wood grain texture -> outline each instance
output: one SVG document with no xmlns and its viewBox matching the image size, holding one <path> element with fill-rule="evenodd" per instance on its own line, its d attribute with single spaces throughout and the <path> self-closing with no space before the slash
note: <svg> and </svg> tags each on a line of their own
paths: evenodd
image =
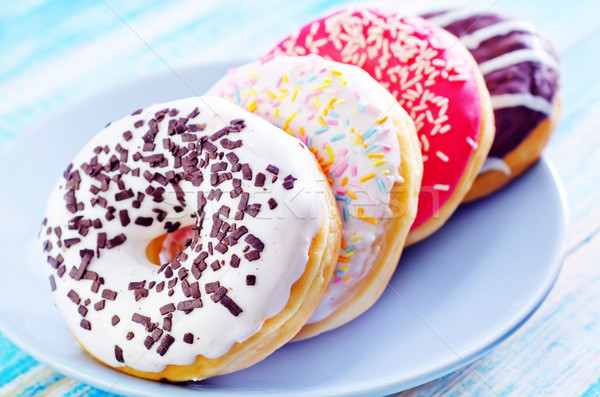
<svg viewBox="0 0 600 397">
<path fill-rule="evenodd" d="M 598 22 L 600 3 L 596 0 L 549 0 L 545 1 L 499 0 L 428 0 L 418 1 L 383 0 L 359 3 L 394 8 L 407 13 L 461 5 L 505 11 L 534 22 L 548 35 L 560 53 L 563 75 L 564 106 L 560 124 L 546 152 L 556 167 L 564 183 L 569 205 L 570 229 L 566 262 L 555 287 L 537 313 L 517 332 L 481 359 L 450 375 L 400 394 L 404 396 L 596 396 L 600 395 L 600 196 L 600 29 Z M 348 3 L 344 0 L 288 2 L 284 5 L 276 0 L 251 1 L 238 3 L 211 1 L 105 1 L 71 2 L 40 0 L 21 0 L 0 5 L 0 46 L 3 50 L 0 75 L 0 150 L 23 130 L 55 111 L 99 90 L 147 74 L 197 63 L 236 59 L 253 59 L 261 55 L 293 27 Z M 0 335 L 0 395 L 108 396 L 108 394 L 65 377 L 38 363 Z"/>
</svg>

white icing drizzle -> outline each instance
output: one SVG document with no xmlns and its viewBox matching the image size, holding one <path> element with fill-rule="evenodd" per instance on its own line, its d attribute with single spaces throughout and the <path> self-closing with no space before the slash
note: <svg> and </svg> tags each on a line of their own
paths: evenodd
<svg viewBox="0 0 600 397">
<path fill-rule="evenodd" d="M 543 97 L 533 95 L 529 93 L 518 93 L 514 94 L 505 94 L 493 95 L 491 98 L 493 108 L 496 109 L 506 108 L 518 106 L 523 106 L 535 111 L 550 115 L 553 113 L 553 105 Z"/>
<path fill-rule="evenodd" d="M 506 53 L 482 63 L 479 66 L 481 73 L 485 75 L 497 70 L 501 69 L 524 62 L 538 62 L 547 65 L 559 71 L 559 66 L 556 60 L 550 55 L 544 51 L 537 49 L 523 49 Z"/>
<path fill-rule="evenodd" d="M 79 214 L 91 219 L 100 218 L 103 225 L 100 229 L 91 228 L 85 237 L 67 226 L 75 215 L 65 208 L 65 180 L 61 179 L 50 197 L 46 213 L 48 227 L 61 226 L 63 246 L 59 249 L 56 234 L 41 232 L 40 241 L 50 240 L 52 247 L 44 256 L 44 267 L 56 282 L 55 301 L 75 337 L 95 356 L 111 366 L 127 365 L 141 371 L 158 372 L 170 364 L 189 365 L 200 355 L 210 358 L 222 357 L 235 342 L 243 342 L 259 330 L 265 320 L 279 313 L 288 302 L 291 285 L 300 278 L 308 260 L 308 249 L 322 222 L 325 190 L 317 184 L 318 171 L 313 156 L 306 147 L 263 120 L 219 98 L 196 97 L 148 107 L 141 114 L 128 116 L 108 126 L 90 141 L 73 160 L 74 170 L 79 169 L 82 181 L 75 197 L 86 206 Z M 243 220 L 233 220 L 240 198 L 229 197 L 234 185 L 230 179 L 217 186 L 224 192 L 219 201 L 207 201 L 200 238 L 205 250 L 214 220 L 211 216 L 223 205 L 231 206 L 231 214 L 220 218 L 244 226 L 265 244 L 258 260 L 250 261 L 244 258 L 244 237 L 224 253 L 216 251 L 206 259 L 208 266 L 198 280 L 203 306 L 186 314 L 180 310 L 173 311 L 172 331 L 166 329 L 149 350 L 143 342 L 150 335 L 142 325 L 132 321 L 133 313 L 143 314 L 162 327 L 164 316 L 159 309 L 166 304 L 190 300 L 182 290 L 182 279 L 177 280 L 172 297 L 167 296 L 168 286 L 160 293 L 151 288 L 148 296 L 136 302 L 133 291 L 128 290 L 129 283 L 146 280 L 146 287 L 152 281 L 158 283 L 168 278 L 146 259 L 145 248 L 152 239 L 164 233 L 164 224 L 156 219 L 148 228 L 135 223 L 137 216 L 156 217 L 155 208 L 165 210 L 168 220 L 181 222 L 183 227 L 196 224 L 197 193 L 211 191 L 210 167 L 204 173 L 204 181 L 197 187 L 185 180 L 178 182 L 184 193 L 186 207 L 183 213 L 173 209 L 178 202 L 171 184 L 165 186 L 164 202 L 155 202 L 148 194 L 139 209 L 132 208 L 131 200 L 114 201 L 114 196 L 121 190 L 112 182 L 107 191 L 101 193 L 116 209 L 116 219 L 109 221 L 105 218 L 106 210 L 99 205 L 89 205 L 93 195 L 89 189 L 100 182 L 87 176 L 79 167 L 94 157 L 94 147 L 108 145 L 112 151 L 118 143 L 129 152 L 128 166 L 133 169 L 140 167 L 140 178 L 129 173 L 122 176 L 123 183 L 134 191 L 143 191 L 150 185 L 158 188 L 161 184 L 148 182 L 142 177 L 144 171 L 165 173 L 170 169 L 180 173 L 170 162 L 167 168 L 151 168 L 148 162 L 130 160 L 138 150 L 145 156 L 169 152 L 163 149 L 163 139 L 168 138 L 185 148 L 181 135 L 167 136 L 169 120 L 189 115 L 196 107 L 201 112 L 187 123 L 206 124 L 204 132 L 197 132 L 198 137 L 215 133 L 234 119 L 244 119 L 246 127 L 240 132 L 226 136 L 232 140 L 242 139 L 243 146 L 232 150 L 242 163 L 249 163 L 255 177 L 259 171 L 267 175 L 265 187 L 254 187 L 254 180 L 242 180 L 241 186 L 249 195 L 249 202 L 263 205 L 256 218 L 246 214 Z M 68 272 L 81 263 L 80 248 L 95 249 L 99 232 L 106 232 L 109 238 L 125 232 L 127 241 L 112 249 L 100 249 L 100 258 L 94 257 L 87 268 L 102 277 L 105 282 L 97 293 L 90 291 L 91 280 L 76 281 Z M 160 122 L 154 152 L 142 152 L 142 137 L 148 130 L 148 122 L 162 108 L 177 109 L 179 113 Z M 227 294 L 243 311 L 236 317 L 221 304 L 213 302 L 204 285 L 215 280 L 228 289 Z M 192 246 L 183 250 L 189 257 L 180 259 L 181 267 L 188 270 L 190 284 L 197 280 L 190 270 L 197 255 Z M 60 252 L 67 267 L 61 278 L 46 261 L 48 255 L 56 257 Z M 78 312 L 78 305 L 66 297 L 70 290 L 75 291 L 82 301 L 91 300 L 84 318 Z M 106 300 L 103 310 L 93 309 L 105 288 L 117 293 L 115 301 Z M 175 341 L 162 357 L 157 349 L 168 333 Z M 289 173 L 297 177 L 292 190 L 283 189 L 282 182 Z M 119 211 L 128 210 L 131 221 L 127 228 L 120 225 Z M 265 170 L 270 163 L 279 167 L 279 180 L 271 182 L 272 174 Z M 232 253 L 242 258 L 238 269 L 229 265 Z M 67 249 L 63 241 L 74 237 L 81 238 L 80 242 Z M 210 266 L 214 260 L 225 260 L 224 267 L 215 271 Z M 116 360 L 115 346 L 122 348 L 124 365 Z M 246 285 L 246 275 L 256 275 L 256 286 Z M 185 333 L 194 334 L 193 344 L 183 343 Z M 107 163 L 110 154 L 99 153 L 99 164 Z M 267 203 L 272 197 L 280 204 L 271 211 Z M 91 323 L 91 331 L 79 326 L 82 318 Z M 121 135 L 129 129 L 134 137 L 127 142 Z M 136 129 L 134 122 L 144 119 L 145 125 Z M 120 320 L 114 327 L 110 321 L 115 314 Z M 125 336 L 131 331 L 136 335 L 130 341 Z M 221 138 L 213 142 L 220 149 Z M 241 173 L 233 173 L 234 178 L 242 178 Z"/>
<path fill-rule="evenodd" d="M 315 54 L 303 57 L 292 57 L 280 56 L 268 61 L 250 63 L 232 71 L 208 91 L 212 95 L 219 95 L 238 103 L 245 108 L 255 109 L 255 113 L 299 138 L 318 151 L 318 156 L 334 162 L 327 166 L 343 222 L 342 235 L 346 245 L 339 254 L 343 258 L 337 265 L 336 273 L 329 286 L 327 293 L 309 323 L 324 319 L 350 299 L 348 290 L 367 274 L 377 254 L 373 247 L 374 242 L 382 237 L 383 227 L 360 218 L 357 214 L 362 207 L 365 215 L 378 222 L 390 213 L 388 206 L 391 188 L 395 182 L 402 183 L 402 178 L 398 174 L 401 158 L 396 129 L 391 118 L 383 119 L 387 110 L 386 100 L 382 98 L 379 90 L 372 90 L 373 81 L 357 67 L 325 60 Z M 327 146 L 336 157 L 332 160 Z M 363 178 L 372 174 L 370 179 Z"/>
<path fill-rule="evenodd" d="M 477 11 L 472 9 L 466 8 L 460 8 L 432 17 L 426 19 L 440 26 L 447 26 L 455 22 L 471 17 L 477 13 Z"/>
<path fill-rule="evenodd" d="M 502 172 L 507 175 L 511 175 L 511 170 L 509 166 L 500 158 L 494 157 L 487 157 L 483 165 L 478 174 L 481 175 L 489 171 L 493 170 Z"/>
<path fill-rule="evenodd" d="M 536 30 L 535 26 L 531 23 L 520 20 L 509 20 L 505 21 L 502 21 L 492 25 L 482 28 L 471 33 L 461 36 L 460 40 L 465 46 L 471 50 L 478 48 L 482 42 L 497 36 L 503 36 L 515 31 L 524 32 L 535 34 Z"/>
<path fill-rule="evenodd" d="M 516 31 L 529 33 L 531 38 L 535 40 L 541 40 L 533 23 L 516 19 L 510 19 L 497 22 L 460 37 L 460 41 L 471 50 L 477 49 L 485 41 L 494 37 L 503 36 Z M 505 67 L 528 61 L 539 62 L 558 71 L 559 66 L 554 57 L 543 50 L 538 50 L 543 46 L 536 46 L 536 49 L 523 49 L 500 55 L 495 58 L 480 64 L 480 69 L 483 74 L 487 74 Z M 553 104 L 544 98 L 530 93 L 509 93 L 505 94 L 492 95 L 492 102 L 494 109 L 522 106 L 549 115 L 553 115 Z M 429 19 L 431 21 L 444 26 L 481 14 L 481 12 L 467 9 L 457 9 Z"/>
</svg>

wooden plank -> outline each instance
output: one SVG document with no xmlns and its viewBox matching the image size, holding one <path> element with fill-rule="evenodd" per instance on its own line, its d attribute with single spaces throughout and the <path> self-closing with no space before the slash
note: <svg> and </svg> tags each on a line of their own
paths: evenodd
<svg viewBox="0 0 600 397">
<path fill-rule="evenodd" d="M 569 203 L 571 226 L 568 246 L 570 250 L 579 245 L 600 228 L 600 164 L 600 135 L 597 130 L 600 123 L 600 73 L 595 72 L 600 69 L 600 29 L 594 35 L 565 53 L 563 59 L 564 74 L 563 79 L 564 107 L 562 119 L 550 144 L 547 153 L 555 164 L 565 186 Z"/>
</svg>

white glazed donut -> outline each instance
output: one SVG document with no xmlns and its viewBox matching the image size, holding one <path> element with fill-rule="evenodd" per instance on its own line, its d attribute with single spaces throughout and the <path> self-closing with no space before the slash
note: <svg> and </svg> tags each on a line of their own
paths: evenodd
<svg viewBox="0 0 600 397">
<path fill-rule="evenodd" d="M 340 326 L 361 314 L 377 300 L 385 288 L 397 264 L 406 237 L 415 216 L 422 172 L 422 161 L 414 124 L 390 93 L 360 68 L 326 60 L 314 54 L 304 57 L 272 56 L 232 70 L 209 90 L 209 94 L 224 97 L 264 118 L 302 141 L 315 153 L 332 186 L 343 221 L 342 236 L 342 248 L 334 277 L 320 306 L 296 339 L 303 339 Z"/>
<path fill-rule="evenodd" d="M 76 340 L 94 357 L 113 368 L 141 377 L 174 381 L 200 379 L 241 369 L 259 361 L 292 338 L 315 310 L 325 290 L 339 253 L 340 223 L 331 191 L 314 157 L 307 147 L 263 120 L 219 98 L 196 97 L 148 107 L 107 126 L 81 150 L 51 193 L 40 238 L 54 299 Z M 149 242 L 161 234 L 194 225 L 193 237 L 175 259 L 159 268 L 144 255 Z"/>
</svg>

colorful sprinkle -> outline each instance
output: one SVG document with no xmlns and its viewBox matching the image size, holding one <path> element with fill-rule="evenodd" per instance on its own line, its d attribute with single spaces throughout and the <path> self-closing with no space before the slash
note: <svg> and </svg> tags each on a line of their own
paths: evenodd
<svg viewBox="0 0 600 397">
<path fill-rule="evenodd" d="M 375 143 L 366 148 L 363 152 L 365 154 L 375 149 L 378 145 L 379 144 Z"/>
<path fill-rule="evenodd" d="M 359 180 L 360 182 L 364 182 L 371 179 L 375 177 L 375 174 L 373 173 L 369 173 L 369 174 L 362 176 Z"/>
<path fill-rule="evenodd" d="M 388 116 L 386 116 L 382 118 L 377 120 L 376 121 L 377 124 L 381 124 L 385 122 L 388 118 Z"/>
<path fill-rule="evenodd" d="M 335 156 L 331 147 L 328 143 L 326 146 L 326 149 L 330 158 L 331 162 L 332 161 L 335 159 Z"/>
<path fill-rule="evenodd" d="M 376 128 L 372 128 L 371 130 L 366 133 L 363 137 L 363 140 L 367 140 L 368 139 L 379 130 Z"/>
<path fill-rule="evenodd" d="M 255 101 L 253 100 L 248 107 L 248 109 L 250 112 L 254 112 L 258 107 Z"/>
<path fill-rule="evenodd" d="M 287 129 L 290 123 L 293 119 L 295 117 L 298 115 L 298 111 L 296 111 L 290 115 L 286 120 L 283 129 L 285 130 Z"/>
</svg>

